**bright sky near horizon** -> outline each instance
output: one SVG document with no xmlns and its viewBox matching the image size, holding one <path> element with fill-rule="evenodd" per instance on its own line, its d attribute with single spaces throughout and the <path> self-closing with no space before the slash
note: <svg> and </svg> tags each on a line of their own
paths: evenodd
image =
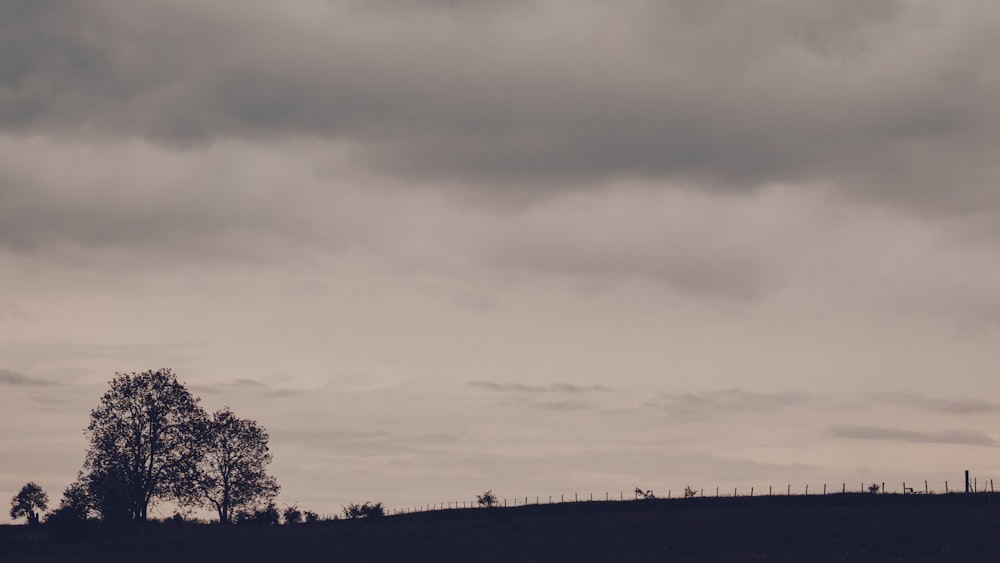
<svg viewBox="0 0 1000 563">
<path fill-rule="evenodd" d="M 115 373 L 171 367 L 210 411 L 226 406 L 269 429 L 280 502 L 334 515 L 347 502 L 382 501 L 390 507 L 468 500 L 490 488 L 503 498 L 644 489 L 802 487 L 865 481 L 959 483 L 963 469 L 1000 481 L 1000 40 L 1000 3 L 917 0 L 692 0 L 600 2 L 585 0 L 242 1 L 17 0 L 0 3 L 0 494 L 5 504 L 27 480 L 42 484 L 54 505 L 83 462 L 87 417 Z"/>
</svg>

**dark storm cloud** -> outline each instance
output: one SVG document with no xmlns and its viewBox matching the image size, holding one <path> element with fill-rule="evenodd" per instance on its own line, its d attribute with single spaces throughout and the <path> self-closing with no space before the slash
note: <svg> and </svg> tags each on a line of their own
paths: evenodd
<svg viewBox="0 0 1000 563">
<path fill-rule="evenodd" d="M 584 386 L 561 382 L 548 385 L 533 385 L 517 383 L 502 383 L 487 381 L 472 381 L 465 384 L 466 386 L 493 391 L 531 393 L 566 393 L 601 392 L 610 391 L 610 389 L 602 385 L 590 385 Z"/>
<path fill-rule="evenodd" d="M 964 415 L 969 414 L 982 414 L 996 412 L 1000 407 L 995 403 L 981 399 L 954 399 L 931 397 L 916 393 L 896 392 L 875 393 L 875 398 L 887 403 L 923 410 L 948 414 Z"/>
<path fill-rule="evenodd" d="M 916 443 L 949 444 L 987 446 L 992 446 L 997 443 L 989 436 L 979 431 L 964 429 L 947 430 L 936 432 L 922 432 L 895 428 L 855 425 L 836 425 L 829 429 L 830 435 L 837 438 L 869 440 L 879 440 Z"/>
<path fill-rule="evenodd" d="M 647 402 L 648 406 L 662 409 L 671 414 L 694 416 L 721 413 L 760 412 L 773 412 L 790 407 L 803 406 L 809 399 L 806 395 L 795 393 L 759 393 L 736 388 L 732 389 L 699 392 L 675 393 L 663 393 Z"/>
<path fill-rule="evenodd" d="M 47 386 L 54 385 L 54 382 L 39 379 L 31 378 L 14 371 L 4 369 L 0 369 L 0 385 L 27 386 Z"/>
<path fill-rule="evenodd" d="M 0 10 L 0 123 L 7 132 L 74 137 L 145 138 L 180 147 L 226 137 L 259 140 L 306 135 L 347 143 L 358 163 L 372 172 L 408 178 L 506 187 L 505 194 L 548 186 L 563 188 L 623 177 L 671 179 L 731 190 L 777 182 L 832 182 L 874 199 L 902 200 L 917 208 L 971 209 L 994 197 L 995 158 L 1000 138 L 1000 64 L 995 56 L 1000 8 L 991 2 L 945 3 L 900 0 L 728 2 L 721 1 L 615 2 L 526 1 L 514 3 L 452 2 L 304 2 L 289 6 L 272 3 L 138 2 L 108 0 L 83 3 L 34 1 L 6 2 Z"/>
</svg>

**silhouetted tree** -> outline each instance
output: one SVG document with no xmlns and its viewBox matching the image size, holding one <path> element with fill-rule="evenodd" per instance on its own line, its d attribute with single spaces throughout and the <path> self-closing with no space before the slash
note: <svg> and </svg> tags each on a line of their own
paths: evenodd
<svg viewBox="0 0 1000 563">
<path fill-rule="evenodd" d="M 690 486 L 686 486 L 686 487 L 683 494 L 684 494 L 684 498 L 693 498 L 698 495 L 698 491 L 694 490 Z"/>
<path fill-rule="evenodd" d="M 198 476 L 198 488 L 203 497 L 202 501 L 217 510 L 221 524 L 232 523 L 236 511 L 250 511 L 271 502 L 277 495 L 279 488 L 274 478 L 266 473 L 266 467 L 272 459 L 268 446 L 269 437 L 266 431 L 254 421 L 237 418 L 227 407 L 214 414 L 208 426 L 205 450 Z"/>
<path fill-rule="evenodd" d="M 872 494 L 878 494 L 880 491 L 880 485 L 876 484 L 872 484 L 872 485 L 868 487 L 868 492 Z"/>
<path fill-rule="evenodd" d="M 159 499 L 173 499 L 183 502 L 196 498 L 197 468 L 203 454 L 208 421 L 198 402 L 168 368 L 136 374 L 118 374 L 110 383 L 110 389 L 102 396 L 99 406 L 91 412 L 91 421 L 86 431 L 90 444 L 81 477 L 92 494 L 105 503 L 101 510 L 117 508 L 119 500 L 127 504 L 129 517 L 145 522 L 150 503 Z"/>
<path fill-rule="evenodd" d="M 482 494 L 477 496 L 477 503 L 482 507 L 491 507 L 497 504 L 498 501 L 496 496 L 491 489 Z"/>
<path fill-rule="evenodd" d="M 314 523 L 319 521 L 320 517 L 315 511 L 307 510 L 303 512 L 304 519 L 306 523 Z"/>
<path fill-rule="evenodd" d="M 81 521 L 89 519 L 95 510 L 92 497 L 88 491 L 86 484 L 78 480 L 67 487 L 64 491 L 59 506 L 48 515 L 46 519 L 46 523 L 58 521 Z"/>
<path fill-rule="evenodd" d="M 33 482 L 29 482 L 22 487 L 18 494 L 12 498 L 10 514 L 11 518 L 17 519 L 22 517 L 26 518 L 29 525 L 34 525 L 38 523 L 41 515 L 47 508 L 48 502 L 48 496 L 40 486 Z"/>
</svg>

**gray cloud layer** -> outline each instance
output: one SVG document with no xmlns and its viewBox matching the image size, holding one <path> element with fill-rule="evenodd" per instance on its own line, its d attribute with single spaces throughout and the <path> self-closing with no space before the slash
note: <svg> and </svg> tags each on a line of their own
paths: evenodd
<svg viewBox="0 0 1000 563">
<path fill-rule="evenodd" d="M 1000 67 L 995 56 L 1000 9 L 992 2 L 937 3 L 916 0 L 731 2 L 598 2 L 529 1 L 493 6 L 478 2 L 399 2 L 388 7 L 359 2 L 304 2 L 294 9 L 267 2 L 242 3 L 239 8 L 190 1 L 138 3 L 108 0 L 80 4 L 34 1 L 6 2 L 0 10 L 1 127 L 6 131 L 73 137 L 144 138 L 179 147 L 225 138 L 319 137 L 347 145 L 356 163 L 382 174 L 487 185 L 532 187 L 579 185 L 621 177 L 662 178 L 732 189 L 776 182 L 835 183 L 867 198 L 900 200 L 921 209 L 971 209 L 995 198 L 996 154 L 1000 140 Z"/>
<path fill-rule="evenodd" d="M 877 393 L 875 397 L 880 400 L 889 403 L 912 408 L 948 414 L 957 414 L 961 415 L 972 414 L 982 414 L 996 412 L 1000 407 L 995 403 L 981 399 L 953 399 L 930 397 L 917 393 L 895 392 Z"/>
<path fill-rule="evenodd" d="M 549 393 L 553 392 L 570 393 L 576 393 L 598 391 L 598 392 L 611 390 L 603 385 L 587 385 L 583 386 L 567 383 L 556 383 L 548 385 L 533 385 L 517 383 L 502 383 L 487 381 L 471 381 L 466 384 L 467 386 L 482 389 L 493 391 L 518 392 L 529 393 Z"/>
<path fill-rule="evenodd" d="M 5 369 L 0 369 L 0 384 L 4 385 L 25 386 L 46 386 L 53 385 L 53 383 L 49 381 L 31 378 L 17 372 Z"/>
<path fill-rule="evenodd" d="M 949 430 L 935 432 L 923 432 L 894 428 L 857 425 L 834 425 L 829 430 L 830 435 L 837 438 L 869 440 L 881 440 L 914 443 L 945 444 L 992 446 L 997 443 L 988 435 L 976 430 L 961 429 Z"/>
<path fill-rule="evenodd" d="M 663 393 L 648 402 L 649 406 L 663 409 L 669 413 L 689 416 L 706 415 L 720 413 L 761 412 L 774 412 L 788 407 L 801 406 L 808 401 L 808 397 L 799 393 L 764 393 L 747 391 L 739 388 L 700 392 L 674 393 Z"/>
</svg>

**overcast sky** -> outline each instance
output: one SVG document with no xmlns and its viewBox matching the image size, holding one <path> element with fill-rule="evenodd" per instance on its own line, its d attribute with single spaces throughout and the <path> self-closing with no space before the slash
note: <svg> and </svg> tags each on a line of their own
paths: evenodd
<svg viewBox="0 0 1000 563">
<path fill-rule="evenodd" d="M 12 0 L 0 5 L 0 497 L 8 499 L 29 479 L 48 489 L 53 505 L 82 464 L 88 415 L 116 373 L 171 367 L 210 411 L 226 405 L 270 430 L 280 501 L 333 515 L 347 502 L 382 501 L 391 507 L 471 499 L 488 488 L 508 498 L 627 490 L 740 489 L 885 481 L 959 485 L 963 469 L 1000 481 L 1000 56 L 1000 5 L 992 1 L 793 0 L 551 1 L 422 0 L 265 2 Z"/>
</svg>

